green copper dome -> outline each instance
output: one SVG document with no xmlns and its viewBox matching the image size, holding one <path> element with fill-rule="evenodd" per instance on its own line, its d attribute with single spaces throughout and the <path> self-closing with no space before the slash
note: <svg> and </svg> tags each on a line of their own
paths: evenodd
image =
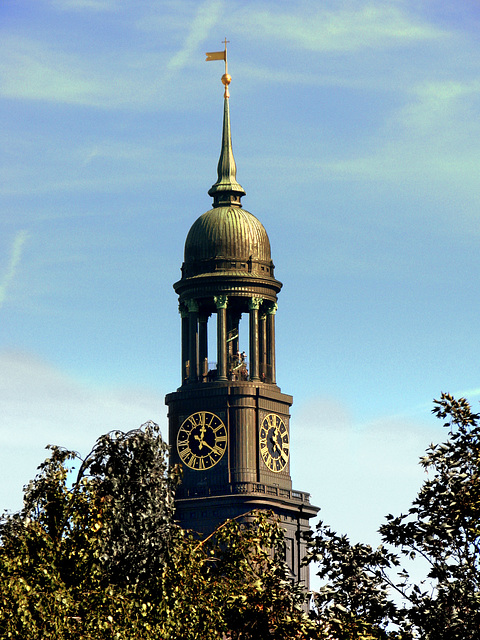
<svg viewBox="0 0 480 640">
<path fill-rule="evenodd" d="M 270 244 L 266 230 L 254 215 L 239 207 L 215 207 L 198 218 L 192 226 L 187 236 L 185 244 L 184 265 L 185 275 L 189 276 L 218 271 L 247 270 L 251 273 L 260 271 L 267 275 L 271 275 L 271 261 Z"/>
</svg>

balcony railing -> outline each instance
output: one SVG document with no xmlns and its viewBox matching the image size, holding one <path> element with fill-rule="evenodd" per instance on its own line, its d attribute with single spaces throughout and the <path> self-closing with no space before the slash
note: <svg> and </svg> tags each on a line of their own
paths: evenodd
<svg viewBox="0 0 480 640">
<path fill-rule="evenodd" d="M 237 483 L 228 487 L 206 487 L 198 486 L 194 488 L 188 489 L 180 487 L 177 494 L 179 498 L 216 496 L 229 494 L 233 495 L 238 494 L 260 494 L 295 500 L 302 503 L 310 503 L 310 494 L 305 492 L 291 490 L 261 483 L 249 482 Z"/>
</svg>

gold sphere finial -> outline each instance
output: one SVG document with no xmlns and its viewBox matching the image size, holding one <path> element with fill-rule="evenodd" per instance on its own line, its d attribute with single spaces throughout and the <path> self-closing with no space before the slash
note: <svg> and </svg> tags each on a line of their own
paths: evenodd
<svg viewBox="0 0 480 640">
<path fill-rule="evenodd" d="M 225 87 L 224 98 L 229 98 L 230 93 L 229 95 L 228 87 L 231 82 L 231 77 L 227 72 L 222 76 L 221 80 Z"/>
</svg>

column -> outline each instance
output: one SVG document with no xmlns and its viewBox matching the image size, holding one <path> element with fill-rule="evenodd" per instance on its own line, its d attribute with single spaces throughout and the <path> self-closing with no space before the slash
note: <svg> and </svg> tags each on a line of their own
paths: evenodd
<svg viewBox="0 0 480 640">
<path fill-rule="evenodd" d="M 268 379 L 269 375 L 267 364 L 267 317 L 265 313 L 262 313 L 259 319 L 259 350 L 260 354 L 259 358 L 260 362 L 260 379 L 265 382 Z"/>
<path fill-rule="evenodd" d="M 189 381 L 192 382 L 196 382 L 198 377 L 198 304 L 196 300 L 191 299 L 191 300 L 186 301 L 189 313 L 189 360 L 190 364 Z"/>
<path fill-rule="evenodd" d="M 217 309 L 217 379 L 223 381 L 227 381 L 227 302 L 228 300 L 227 296 L 215 296 L 214 299 Z"/>
<path fill-rule="evenodd" d="M 275 315 L 278 307 L 276 303 L 272 303 L 267 310 L 267 337 L 268 341 L 267 350 L 267 363 L 269 371 L 269 380 L 272 384 L 276 384 L 276 378 L 275 345 Z"/>
<path fill-rule="evenodd" d="M 181 316 L 181 353 L 182 367 L 181 371 L 182 379 L 182 385 L 186 382 L 189 375 L 189 317 L 188 308 L 183 303 L 179 303 L 179 312 Z"/>
<path fill-rule="evenodd" d="M 208 371 L 208 339 L 207 326 L 209 314 L 204 312 L 199 314 L 198 320 L 199 324 L 198 326 L 199 336 L 199 372 L 201 380 L 205 382 Z"/>
<path fill-rule="evenodd" d="M 241 316 L 241 313 L 237 312 L 233 312 L 229 307 L 227 314 L 227 332 L 228 348 L 229 354 L 235 356 L 239 349 L 239 324 Z"/>
<path fill-rule="evenodd" d="M 263 299 L 258 297 L 254 297 L 249 300 L 249 324 L 250 342 L 249 346 L 250 356 L 250 380 L 259 381 L 259 329 L 258 325 L 259 309 Z"/>
</svg>

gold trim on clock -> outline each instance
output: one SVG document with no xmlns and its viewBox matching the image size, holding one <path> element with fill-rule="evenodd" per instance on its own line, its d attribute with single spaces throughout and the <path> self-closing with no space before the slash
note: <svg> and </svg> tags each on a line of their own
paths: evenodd
<svg viewBox="0 0 480 640">
<path fill-rule="evenodd" d="M 190 415 L 182 424 L 177 435 L 177 450 L 181 460 L 187 467 L 199 471 L 207 470 L 215 466 L 222 459 L 227 447 L 227 430 L 222 420 L 216 415 L 207 411 L 199 411 Z"/>
<path fill-rule="evenodd" d="M 289 439 L 287 427 L 282 419 L 277 414 L 271 413 L 265 416 L 260 426 L 259 436 L 260 452 L 263 460 L 268 469 L 276 473 L 282 471 L 287 465 L 289 458 Z"/>
</svg>

